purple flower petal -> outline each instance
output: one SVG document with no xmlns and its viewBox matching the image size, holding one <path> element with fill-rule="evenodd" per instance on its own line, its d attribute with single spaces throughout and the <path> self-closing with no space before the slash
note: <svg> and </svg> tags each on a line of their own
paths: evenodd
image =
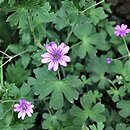
<svg viewBox="0 0 130 130">
<path fill-rule="evenodd" d="M 20 119 L 24 120 L 26 114 L 24 110 L 22 113 L 22 118 Z"/>
<path fill-rule="evenodd" d="M 55 66 L 54 65 L 53 61 L 51 61 L 48 66 L 48 70 L 53 70 L 51 69 Z"/>
<path fill-rule="evenodd" d="M 19 104 L 15 104 L 14 107 L 20 107 L 20 105 Z"/>
<path fill-rule="evenodd" d="M 65 46 L 65 43 L 62 42 L 58 47 L 59 52 L 63 52 L 62 51 Z"/>
<path fill-rule="evenodd" d="M 51 54 L 50 56 L 50 53 L 45 53 L 40 55 L 42 56 L 40 57 L 46 58 L 50 58 Z"/>
<path fill-rule="evenodd" d="M 115 30 L 121 30 L 120 26 L 118 25 L 116 25 Z"/>
<path fill-rule="evenodd" d="M 45 46 L 46 50 L 50 53 L 53 53 L 53 51 L 52 47 L 48 44 L 46 45 Z"/>
<path fill-rule="evenodd" d="M 61 60 L 59 61 L 60 65 L 65 66 L 67 66 L 67 63 L 63 60 Z"/>
<path fill-rule="evenodd" d="M 54 71 L 57 71 L 58 69 L 58 67 L 59 63 L 57 62 L 55 62 L 53 68 Z"/>
<path fill-rule="evenodd" d="M 130 29 L 126 29 L 126 33 L 130 33 Z"/>
<path fill-rule="evenodd" d="M 18 114 L 18 118 L 21 118 L 22 117 L 23 111 L 20 111 Z"/>
<path fill-rule="evenodd" d="M 127 27 L 127 25 L 122 24 L 121 27 L 122 30 L 125 30 Z"/>
<path fill-rule="evenodd" d="M 65 62 L 70 62 L 71 60 L 69 56 L 64 55 L 63 57 L 62 55 L 62 60 L 67 61 Z"/>
<path fill-rule="evenodd" d="M 67 47 L 64 47 L 61 53 L 64 54 L 68 53 L 69 49 L 70 49 L 69 46 L 65 46 Z"/>
<path fill-rule="evenodd" d="M 30 111 L 28 109 L 26 112 L 29 117 L 33 116 L 32 115 Z"/>
<path fill-rule="evenodd" d="M 120 33 L 119 31 L 115 31 L 114 33 L 117 37 L 118 35 L 119 37 Z"/>
<path fill-rule="evenodd" d="M 47 63 L 51 61 L 51 59 L 49 58 L 45 58 L 40 61 L 43 63 Z"/>
<path fill-rule="evenodd" d="M 53 51 L 55 52 L 56 49 L 57 51 L 57 44 L 55 42 L 51 42 L 50 45 Z"/>
</svg>

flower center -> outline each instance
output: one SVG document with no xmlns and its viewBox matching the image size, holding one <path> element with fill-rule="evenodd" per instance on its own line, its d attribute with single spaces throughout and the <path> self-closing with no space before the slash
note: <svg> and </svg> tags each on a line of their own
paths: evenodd
<svg viewBox="0 0 130 130">
<path fill-rule="evenodd" d="M 54 55 L 53 53 L 53 60 L 59 60 L 61 56 L 59 53 L 55 53 Z"/>
<path fill-rule="evenodd" d="M 22 108 L 24 110 L 28 109 L 27 108 L 27 105 L 25 103 Z"/>
</svg>

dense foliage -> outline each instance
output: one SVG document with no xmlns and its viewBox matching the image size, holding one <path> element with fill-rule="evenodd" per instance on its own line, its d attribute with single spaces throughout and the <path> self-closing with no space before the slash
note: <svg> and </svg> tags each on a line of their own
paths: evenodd
<svg viewBox="0 0 130 130">
<path fill-rule="evenodd" d="M 110 8 L 110 4 L 105 2 L 105 0 L 100 1 L 96 0 L 0 0 L 0 63 L 0 130 L 81 130 L 130 130 L 130 95 L 130 62 L 129 58 L 130 54 L 127 46 L 130 41 L 130 34 L 123 35 L 118 35 L 117 31 L 114 35 L 114 28 L 118 22 L 118 24 L 123 24 L 122 21 L 115 21 L 111 18 L 112 12 Z M 41 61 L 48 49 L 46 46 L 52 41 L 60 46 L 63 41 L 68 48 L 65 53 L 71 60 L 66 64 L 63 59 L 63 55 L 58 67 L 53 70 L 48 70 L 48 63 L 42 63 L 45 61 Z M 121 29 L 118 26 L 119 32 Z M 126 29 L 125 26 L 121 25 Z"/>
</svg>

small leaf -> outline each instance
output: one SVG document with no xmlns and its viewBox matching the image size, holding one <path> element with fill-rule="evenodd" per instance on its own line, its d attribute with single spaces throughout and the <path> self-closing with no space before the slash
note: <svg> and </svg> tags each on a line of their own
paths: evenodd
<svg viewBox="0 0 130 130">
<path fill-rule="evenodd" d="M 130 108 L 129 110 L 130 106 L 130 101 L 128 100 L 121 100 L 117 103 L 117 107 L 122 110 L 119 111 L 119 113 L 120 115 L 125 118 L 129 116 L 130 112 Z"/>
<path fill-rule="evenodd" d="M 24 68 L 25 69 L 28 65 L 30 61 L 30 55 L 28 54 L 23 54 L 21 57 L 21 61 Z"/>
<path fill-rule="evenodd" d="M 7 69 L 6 70 L 6 78 L 7 82 L 12 83 L 14 83 L 19 86 L 20 85 L 26 80 L 27 80 L 27 79 L 30 74 L 30 72 L 29 71 L 24 69 L 21 64 L 21 61 L 19 60 L 14 64 L 8 65 Z"/>
</svg>

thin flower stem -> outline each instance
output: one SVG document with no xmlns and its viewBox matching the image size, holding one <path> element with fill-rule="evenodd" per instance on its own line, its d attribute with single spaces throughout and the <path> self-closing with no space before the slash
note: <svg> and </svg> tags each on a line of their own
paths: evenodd
<svg viewBox="0 0 130 130">
<path fill-rule="evenodd" d="M 3 70 L 2 66 L 0 70 L 1 72 L 1 78 L 0 76 L 1 81 L 0 90 L 2 90 L 3 82 Z M 0 63 L 1 65 L 2 63 L 2 59 Z"/>
<path fill-rule="evenodd" d="M 24 51 L 13 56 L 8 56 L 10 57 L 5 63 L 1 64 L 0 68 L 1 68 L 13 59 L 18 56 L 26 52 L 28 52 L 26 51 L 28 50 Z"/>
<path fill-rule="evenodd" d="M 82 11 L 80 12 L 83 13 L 92 8 L 106 1 L 104 0 L 101 1 L 93 5 Z"/>
<path fill-rule="evenodd" d="M 68 34 L 66 40 L 65 38 L 65 43 L 68 43 L 71 35 L 72 35 L 74 27 L 75 27 L 76 24 L 75 21 L 71 27 L 71 29 Z"/>
<path fill-rule="evenodd" d="M 109 83 L 113 85 L 115 89 L 117 89 L 114 83 L 109 79 L 107 79 Z"/>
<path fill-rule="evenodd" d="M 9 62 L 10 62 L 10 59 L 7 60 L 7 61 L 3 63 L 0 67 L 1 68 Z"/>
<path fill-rule="evenodd" d="M 10 57 L 0 57 L 2 59 L 3 58 L 4 59 L 8 59 Z"/>
<path fill-rule="evenodd" d="M 122 37 L 123 40 L 125 44 L 126 49 L 128 53 L 128 56 L 130 56 L 130 52 L 127 46 L 127 45 L 126 41 L 124 37 Z"/>
<path fill-rule="evenodd" d="M 5 115 L 12 109 L 12 105 L 8 110 L 4 112 L 4 116 Z"/>
<path fill-rule="evenodd" d="M 0 51 L 1 54 L 2 52 L 2 54 L 7 56 L 9 58 L 11 57 L 9 55 L 2 51 Z"/>
<path fill-rule="evenodd" d="M 12 121 L 13 115 L 13 109 L 12 109 L 10 121 L 8 125 L 10 125 Z M 14 103 L 16 102 L 13 102 L 12 106 L 14 106 Z"/>
<path fill-rule="evenodd" d="M 28 16 L 28 23 L 32 34 L 34 39 L 34 41 L 38 47 L 42 49 L 43 51 L 44 49 L 44 48 L 41 44 L 41 43 L 37 37 L 36 38 L 34 28 L 32 18 L 31 16 Z"/>
<path fill-rule="evenodd" d="M 119 60 L 129 56 L 128 53 L 127 55 L 120 57 L 116 59 L 111 59 L 114 60 Z"/>
<path fill-rule="evenodd" d="M 63 76 L 64 78 L 66 76 L 64 68 L 61 66 L 60 65 Z"/>
<path fill-rule="evenodd" d="M 19 101 L 17 100 L 0 100 L 1 103 L 14 102 Z"/>
<path fill-rule="evenodd" d="M 11 56 L 12 58 L 11 59 L 15 58 L 16 57 L 21 55 L 22 54 L 27 52 L 29 50 L 25 50 L 25 51 L 19 53 L 13 56 Z"/>
<path fill-rule="evenodd" d="M 61 80 L 61 78 L 59 70 L 57 71 L 58 79 Z"/>
<path fill-rule="evenodd" d="M 4 85 L 3 81 L 4 83 L 3 78 L 3 67 L 0 67 L 1 71 L 1 85 L 0 89 L 3 90 L 2 88 Z M 5 51 L 6 52 L 3 52 L 1 51 L 3 55 L 1 61 L 1 66 L 3 63 L 3 59 L 5 54 L 9 59 L 11 57 L 7 54 L 6 53 L 9 47 L 10 46 L 8 46 Z"/>
<path fill-rule="evenodd" d="M 75 44 L 69 48 L 71 48 L 71 49 L 81 44 L 81 42 L 78 42 L 80 43 Z"/>
<path fill-rule="evenodd" d="M 43 101 L 47 107 L 47 109 L 50 115 L 53 115 L 54 114 L 51 108 L 49 108 L 48 104 L 44 99 Z"/>
</svg>

